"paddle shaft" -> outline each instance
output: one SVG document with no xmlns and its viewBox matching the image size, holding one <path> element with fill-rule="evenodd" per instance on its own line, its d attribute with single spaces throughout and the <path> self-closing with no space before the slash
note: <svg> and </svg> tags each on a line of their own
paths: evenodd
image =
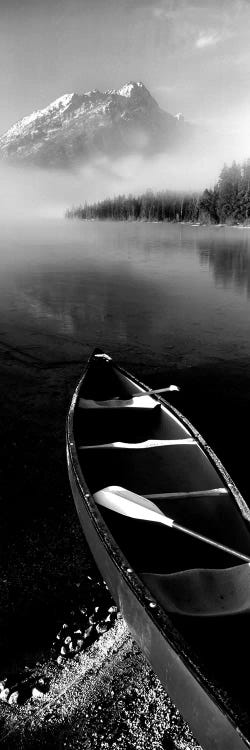
<svg viewBox="0 0 250 750">
<path fill-rule="evenodd" d="M 156 389 L 151 390 L 133 394 L 133 398 L 137 398 L 143 396 L 148 396 L 155 395 L 169 391 L 179 391 L 179 387 L 174 385 L 169 385 L 171 386 L 167 387 Z"/>
<path fill-rule="evenodd" d="M 181 532 L 192 537 L 197 540 L 219 549 L 225 553 L 232 555 L 245 562 L 250 563 L 250 557 L 232 548 L 220 543 L 193 530 L 179 524 L 167 516 L 153 503 L 148 498 L 139 495 L 131 491 L 118 487 L 109 487 L 95 493 L 94 497 L 97 503 L 126 516 L 140 520 L 157 522 Z"/>
<path fill-rule="evenodd" d="M 199 534 L 199 533 L 182 526 L 177 523 L 174 520 L 171 527 L 186 534 L 191 536 L 197 540 L 204 542 L 218 549 L 218 548 L 224 552 L 232 555 L 246 562 L 250 563 L 250 557 L 247 556 L 239 552 L 220 543 L 213 540 L 208 537 Z M 164 523 L 163 519 L 161 523 Z"/>
</svg>

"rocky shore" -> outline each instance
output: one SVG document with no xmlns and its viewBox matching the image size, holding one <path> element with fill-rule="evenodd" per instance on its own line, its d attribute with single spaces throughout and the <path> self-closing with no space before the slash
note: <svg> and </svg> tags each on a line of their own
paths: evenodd
<svg viewBox="0 0 250 750">
<path fill-rule="evenodd" d="M 47 676 L 50 682 L 50 687 L 47 693 L 43 695 L 35 694 L 23 707 L 14 709 L 6 704 L 1 746 L 5 749 L 35 750 L 41 746 L 50 750 L 67 747 L 71 750 L 139 750 L 201 750 L 180 715 L 164 692 L 158 680 L 146 663 L 144 658 L 132 640 L 122 619 L 119 616 L 117 621 L 110 631 L 101 635 L 98 641 L 65 665 L 61 672 L 53 663 L 47 664 Z"/>
</svg>

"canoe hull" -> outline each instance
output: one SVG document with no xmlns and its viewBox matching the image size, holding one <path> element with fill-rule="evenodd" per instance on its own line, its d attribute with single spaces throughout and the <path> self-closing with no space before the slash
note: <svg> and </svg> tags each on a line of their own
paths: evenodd
<svg viewBox="0 0 250 750">
<path fill-rule="evenodd" d="M 250 750 L 250 740 L 248 740 L 248 729 L 238 716 L 235 710 L 221 695 L 217 685 L 211 682 L 203 673 L 185 641 L 173 624 L 171 619 L 158 603 L 154 602 L 147 588 L 130 567 L 124 555 L 112 536 L 90 492 L 80 466 L 74 433 L 74 412 L 91 360 L 74 394 L 67 421 L 66 439 L 68 471 L 71 489 L 82 529 L 97 566 L 130 630 L 134 638 L 157 675 L 166 691 L 189 725 L 196 739 L 205 750 Z M 243 517 L 249 519 L 249 511 L 234 485 L 217 458 L 186 419 L 171 407 L 173 412 L 187 427 L 209 457 L 213 465 L 219 468 L 220 473 L 230 489 L 233 489 L 234 497 Z M 141 383 L 124 371 L 116 369 L 129 379 L 130 385 L 148 391 Z"/>
<path fill-rule="evenodd" d="M 186 665 L 182 657 L 172 646 L 166 635 L 164 621 L 161 629 L 145 606 L 145 601 L 138 590 L 134 591 L 125 579 L 121 569 L 110 553 L 105 536 L 99 528 L 95 512 L 91 513 L 91 505 L 92 499 L 88 496 L 87 489 L 85 494 L 76 474 L 69 445 L 67 445 L 67 458 L 70 483 L 73 496 L 82 529 L 99 570 L 129 628 L 132 635 L 156 673 L 169 696 L 190 726 L 195 737 L 201 744 L 205 750 L 246 750 L 250 745 L 237 729 L 220 707 L 216 705 L 211 695 L 209 685 L 206 690 L 190 670 L 190 665 Z"/>
</svg>

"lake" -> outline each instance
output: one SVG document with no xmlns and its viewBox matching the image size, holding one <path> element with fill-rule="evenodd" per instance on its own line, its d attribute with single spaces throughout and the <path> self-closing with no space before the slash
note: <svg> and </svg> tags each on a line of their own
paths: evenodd
<svg viewBox="0 0 250 750">
<path fill-rule="evenodd" d="M 3 236 L 0 262 L 1 280 L 1 334 L 6 346 L 15 346 L 27 357 L 34 357 L 44 363 L 73 358 L 81 352 L 83 362 L 97 343 L 128 365 L 141 369 L 150 376 L 153 369 L 159 376 L 173 367 L 181 371 L 196 366 L 210 366 L 237 364 L 240 370 L 249 360 L 250 231 L 237 229 L 209 228 L 161 224 L 62 221 L 59 225 L 20 227 L 17 238 L 15 232 Z"/>
<path fill-rule="evenodd" d="M 1 233 L 0 280 L 0 300 L 2 486 L 1 522 L 2 534 L 1 569 L 5 587 L 0 592 L 3 605 L 1 627 L 3 648 L 6 654 L 7 635 L 12 631 L 15 655 L 30 653 L 32 642 L 37 648 L 37 634 L 47 642 L 52 622 L 66 615 L 65 590 L 69 591 L 69 601 L 84 564 L 91 565 L 78 524 L 67 480 L 64 440 L 66 414 L 75 385 L 93 348 L 99 346 L 112 355 L 117 361 L 150 385 L 157 387 L 176 382 L 181 392 L 171 395 L 172 403 L 187 415 L 215 450 L 250 504 L 247 430 L 250 414 L 250 234 L 248 229 L 141 223 L 63 221 L 3 227 Z M 19 642 L 15 635 L 19 628 L 26 633 Z"/>
</svg>

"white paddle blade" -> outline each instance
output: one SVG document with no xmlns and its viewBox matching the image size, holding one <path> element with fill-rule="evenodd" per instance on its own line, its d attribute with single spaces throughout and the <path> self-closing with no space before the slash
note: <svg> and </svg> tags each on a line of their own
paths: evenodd
<svg viewBox="0 0 250 750">
<path fill-rule="evenodd" d="M 106 508 L 128 517 L 146 521 L 157 522 L 169 526 L 173 526 L 173 520 L 167 517 L 150 501 L 144 497 L 118 486 L 109 486 L 95 493 L 93 496 L 97 504 L 101 505 Z"/>
</svg>

